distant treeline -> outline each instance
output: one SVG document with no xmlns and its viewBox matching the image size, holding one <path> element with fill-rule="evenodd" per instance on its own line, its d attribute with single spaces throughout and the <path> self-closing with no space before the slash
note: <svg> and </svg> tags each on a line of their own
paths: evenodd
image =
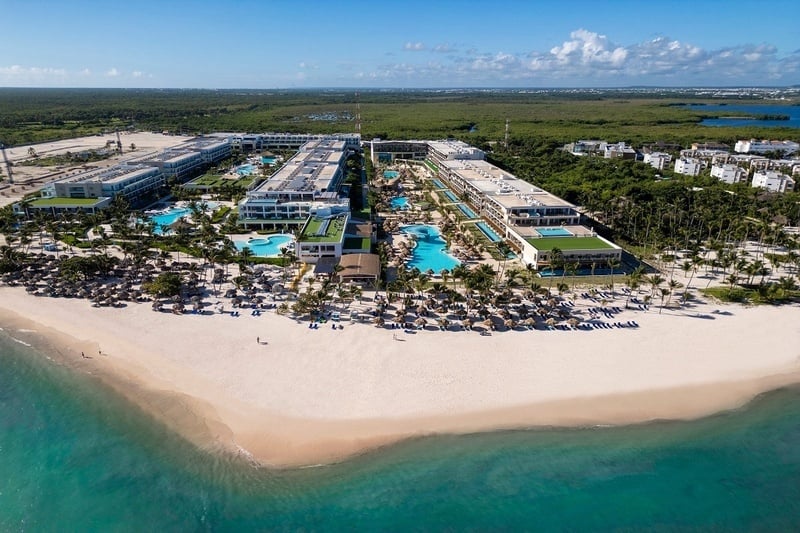
<svg viewBox="0 0 800 533">
<path fill-rule="evenodd" d="M 510 120 L 510 137 L 516 139 L 535 138 L 564 143 L 583 138 L 596 138 L 637 144 L 660 141 L 685 145 L 693 141 L 717 141 L 732 143 L 739 138 L 768 137 L 793 138 L 798 130 L 770 128 L 707 128 L 698 124 L 706 115 L 696 109 L 674 105 L 688 100 L 703 104 L 706 100 L 668 91 L 610 90 L 497 91 L 493 90 L 199 90 L 113 89 L 25 89 L 3 88 L 0 92 L 0 141 L 8 145 L 18 145 L 126 129 L 194 134 L 216 131 L 258 132 L 272 131 L 329 133 L 354 131 L 357 106 L 362 120 L 361 130 L 363 138 L 433 138 L 456 137 L 478 146 L 503 140 L 506 120 Z"/>
</svg>

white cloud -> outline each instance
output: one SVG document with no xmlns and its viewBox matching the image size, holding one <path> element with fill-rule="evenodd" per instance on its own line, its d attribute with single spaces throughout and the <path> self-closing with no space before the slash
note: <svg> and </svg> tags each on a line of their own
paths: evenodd
<svg viewBox="0 0 800 533">
<path fill-rule="evenodd" d="M 67 78 L 67 72 L 64 68 L 41 67 L 27 67 L 19 65 L 13 65 L 9 66 L 0 66 L 0 85 L 18 86 L 33 85 L 63 84 Z"/>
<path fill-rule="evenodd" d="M 110 68 L 105 74 L 107 77 L 116 77 L 120 75 L 120 72 L 114 67 Z"/>
<path fill-rule="evenodd" d="M 144 73 L 141 71 L 136 70 L 138 71 L 134 71 L 131 73 L 132 77 L 136 78 L 140 78 L 144 76 Z"/>
<path fill-rule="evenodd" d="M 82 76 L 91 76 L 92 73 L 90 69 L 88 68 L 84 68 L 78 73 Z"/>
<path fill-rule="evenodd" d="M 453 86 L 498 85 L 536 86 L 559 85 L 591 86 L 649 84 L 657 85 L 758 84 L 768 79 L 773 83 L 800 84 L 800 49 L 781 58 L 773 45 L 740 45 L 716 49 L 708 49 L 662 36 L 642 42 L 625 45 L 615 43 L 607 36 L 581 28 L 571 32 L 568 39 L 546 50 L 518 52 L 455 51 L 445 44 L 428 49 L 432 52 L 450 52 L 442 55 L 443 62 L 410 61 L 380 65 L 372 71 L 361 72 L 359 79 L 383 80 L 388 84 L 394 81 L 424 86 L 429 85 Z M 402 49 L 410 51 L 427 50 L 423 43 L 407 42 Z"/>
<path fill-rule="evenodd" d="M 406 42 L 403 47 L 403 50 L 410 51 L 421 51 L 425 49 L 425 45 L 421 42 Z"/>
</svg>

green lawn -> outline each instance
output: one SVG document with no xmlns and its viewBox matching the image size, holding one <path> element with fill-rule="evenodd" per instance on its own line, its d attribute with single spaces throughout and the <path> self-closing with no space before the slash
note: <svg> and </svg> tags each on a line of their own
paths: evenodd
<svg viewBox="0 0 800 533">
<path fill-rule="evenodd" d="M 345 217 L 338 217 L 330 220 L 324 235 L 316 235 L 326 219 L 314 217 L 309 220 L 298 240 L 306 242 L 340 242 L 345 229 Z"/>
<path fill-rule="evenodd" d="M 613 247 L 597 237 L 545 237 L 526 240 L 537 249 L 541 251 L 548 251 L 554 248 L 558 248 L 563 251 L 580 250 L 612 249 Z"/>
<path fill-rule="evenodd" d="M 348 237 L 344 239 L 343 248 L 348 249 L 358 249 L 365 250 L 369 251 L 371 246 L 370 239 L 365 237 Z"/>
<path fill-rule="evenodd" d="M 31 206 L 39 208 L 43 207 L 64 206 L 76 205 L 79 206 L 90 206 L 102 201 L 98 198 L 77 198 L 57 197 L 55 198 L 43 198 L 30 202 Z"/>
</svg>

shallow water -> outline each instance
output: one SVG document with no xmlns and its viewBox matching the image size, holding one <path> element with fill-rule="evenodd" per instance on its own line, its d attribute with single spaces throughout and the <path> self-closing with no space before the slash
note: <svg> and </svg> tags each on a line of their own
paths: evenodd
<svg viewBox="0 0 800 533">
<path fill-rule="evenodd" d="M 202 453 L 86 375 L 62 367 L 0 333 L 0 531 L 83 530 L 114 531 L 313 529 L 439 530 L 443 528 L 491 530 L 726 530 L 791 531 L 800 521 L 800 388 L 787 389 L 763 396 L 745 409 L 692 422 L 658 423 L 622 428 L 527 430 L 412 440 L 331 466 L 278 471 L 256 468 L 231 457 Z"/>
</svg>

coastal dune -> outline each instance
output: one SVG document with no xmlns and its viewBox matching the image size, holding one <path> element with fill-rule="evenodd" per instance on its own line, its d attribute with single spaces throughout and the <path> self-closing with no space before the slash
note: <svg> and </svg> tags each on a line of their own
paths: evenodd
<svg viewBox="0 0 800 533">
<path fill-rule="evenodd" d="M 92 308 L 86 301 L 31 297 L 21 288 L 1 287 L 0 292 L 0 324 L 10 334 L 58 346 L 63 362 L 96 376 L 201 447 L 246 455 L 262 465 L 283 466 L 325 463 L 413 436 L 539 426 L 578 426 L 637 423 L 651 420 L 693 418 L 742 405 L 758 393 L 800 381 L 800 307 L 725 307 L 726 313 L 710 314 L 713 307 L 629 313 L 641 327 L 584 331 L 509 331 L 483 335 L 473 331 L 421 330 L 412 334 L 345 322 L 344 329 L 332 329 L 325 323 L 317 329 L 270 311 L 254 317 L 244 309 L 238 318 L 225 314 L 180 316 L 152 311 L 149 304 L 131 304 L 123 308 Z"/>
</svg>

